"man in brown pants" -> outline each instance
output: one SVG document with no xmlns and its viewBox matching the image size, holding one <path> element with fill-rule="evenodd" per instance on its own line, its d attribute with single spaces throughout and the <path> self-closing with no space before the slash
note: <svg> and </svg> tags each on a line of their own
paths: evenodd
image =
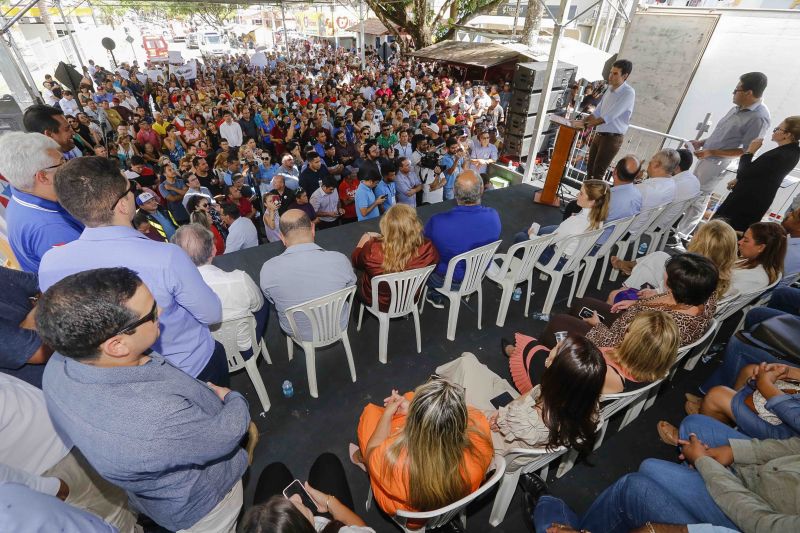
<svg viewBox="0 0 800 533">
<path fill-rule="evenodd" d="M 590 117 L 582 121 L 575 121 L 574 125 L 578 128 L 596 127 L 594 138 L 590 147 L 589 153 L 586 179 L 604 179 L 608 168 L 622 145 L 624 135 L 628 129 L 635 102 L 635 90 L 625 82 L 632 70 L 632 63 L 627 60 L 617 60 L 613 65 L 608 78 L 609 87 L 592 113 Z"/>
</svg>

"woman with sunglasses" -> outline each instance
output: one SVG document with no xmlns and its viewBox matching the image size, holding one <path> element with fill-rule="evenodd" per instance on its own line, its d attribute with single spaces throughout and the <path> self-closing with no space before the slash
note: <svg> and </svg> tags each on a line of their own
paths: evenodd
<svg viewBox="0 0 800 533">
<path fill-rule="evenodd" d="M 467 406 L 464 387 L 432 375 L 431 380 L 401 397 L 395 390 L 384 402 L 384 407 L 368 404 L 361 415 L 358 430 L 359 449 L 355 451 L 354 461 L 363 461 L 369 476 L 375 500 L 384 512 L 393 516 L 398 510 L 419 511 L 430 511 L 446 506 L 477 490 L 483 480 L 494 453 L 488 421 L 478 409 Z"/>
<path fill-rule="evenodd" d="M 776 143 L 776 147 L 760 155 L 756 160 L 752 159 L 764 141 L 760 138 L 754 139 L 740 158 L 736 178 L 728 183 L 728 189 L 733 189 L 715 213 L 714 218 L 726 219 L 736 231 L 743 232 L 752 224 L 760 221 L 771 205 L 781 184 L 790 171 L 795 168 L 800 160 L 800 115 L 787 117 L 773 131 L 771 140 Z"/>
<path fill-rule="evenodd" d="M 203 195 L 197 194 L 191 196 L 187 202 L 186 209 L 189 213 L 190 223 L 199 223 L 212 232 L 216 248 L 216 255 L 220 255 L 224 252 L 227 233 L 219 215 L 211 205 L 209 198 Z"/>
</svg>

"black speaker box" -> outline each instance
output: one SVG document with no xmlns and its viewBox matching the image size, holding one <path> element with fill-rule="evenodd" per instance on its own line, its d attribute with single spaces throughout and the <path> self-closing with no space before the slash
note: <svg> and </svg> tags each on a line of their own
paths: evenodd
<svg viewBox="0 0 800 533">
<path fill-rule="evenodd" d="M 73 94 L 77 94 L 83 76 L 75 69 L 73 65 L 66 64 L 60 61 L 55 70 L 54 75 L 57 80 L 63 84 L 65 88 L 72 90 Z"/>
<path fill-rule="evenodd" d="M 538 92 L 530 93 L 514 89 L 509 106 L 510 111 L 517 114 L 528 115 L 537 113 L 542 93 Z M 548 104 L 545 108 L 545 113 L 562 109 L 566 104 L 566 100 L 568 96 L 568 91 L 562 90 L 553 90 L 550 95 Z"/>
<path fill-rule="evenodd" d="M 548 63 L 546 62 L 519 63 L 513 79 L 513 86 L 514 90 L 520 90 L 528 92 L 541 91 L 544 87 L 544 79 Z M 554 89 L 564 89 L 568 88 L 575 78 L 577 67 L 571 64 L 559 61 L 556 71 L 552 87 Z"/>
</svg>

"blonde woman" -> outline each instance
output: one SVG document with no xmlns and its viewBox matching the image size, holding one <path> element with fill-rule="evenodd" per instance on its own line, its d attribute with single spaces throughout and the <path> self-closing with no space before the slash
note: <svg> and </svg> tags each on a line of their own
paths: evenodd
<svg viewBox="0 0 800 533">
<path fill-rule="evenodd" d="M 479 410 L 467 406 L 463 387 L 435 376 L 412 393 L 401 396 L 395 390 L 384 402 L 384 407 L 368 404 L 361 415 L 358 430 L 359 449 L 369 475 L 375 501 L 386 514 L 393 515 L 399 510 L 428 511 L 443 507 L 473 492 L 480 486 L 494 453 L 488 420 Z"/>
<path fill-rule="evenodd" d="M 606 181 L 592 179 L 584 181 L 576 200 L 578 206 L 582 208 L 580 212 L 566 219 L 560 225 L 542 228 L 538 234 L 545 234 L 552 233 L 556 242 L 561 241 L 569 237 L 600 228 L 607 219 L 610 199 L 610 186 Z M 556 245 L 551 245 L 541 255 L 539 262 L 546 265 L 555 253 Z M 515 237 L 515 242 L 522 242 L 536 236 L 532 231 L 519 232 Z M 572 255 L 577 247 L 577 243 L 572 242 L 562 252 L 567 256 Z"/>
<path fill-rule="evenodd" d="M 371 287 L 372 278 L 379 275 L 416 269 L 438 263 L 439 254 L 432 242 L 423 236 L 423 228 L 414 208 L 404 204 L 395 204 L 384 214 L 379 223 L 381 233 L 364 233 L 352 254 L 351 260 L 355 268 L 363 272 L 359 285 L 359 298 L 367 305 L 371 305 L 373 297 Z M 391 295 L 388 286 L 381 286 L 379 290 L 379 305 L 381 310 L 388 310 Z"/>
<path fill-rule="evenodd" d="M 718 300 L 734 289 L 732 279 L 737 278 L 737 273 L 734 268 L 737 260 L 737 235 L 731 226 L 720 220 L 713 220 L 700 226 L 687 248 L 687 252 L 701 255 L 710 259 L 717 268 L 719 277 L 715 294 Z M 612 265 L 630 275 L 621 288 L 610 293 L 607 302 L 611 304 L 615 303 L 615 299 L 623 291 L 643 289 L 637 296 L 643 298 L 656 294 L 655 290 L 662 290 L 666 264 L 670 257 L 667 252 L 657 251 L 634 261 L 624 261 L 612 256 Z M 651 288 L 645 288 L 648 284 Z"/>
</svg>

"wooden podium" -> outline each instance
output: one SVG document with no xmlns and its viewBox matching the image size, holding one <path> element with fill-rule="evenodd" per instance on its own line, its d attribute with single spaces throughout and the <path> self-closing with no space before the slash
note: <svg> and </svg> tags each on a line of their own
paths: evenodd
<svg viewBox="0 0 800 533">
<path fill-rule="evenodd" d="M 534 202 L 558 207 L 560 204 L 557 194 L 558 188 L 568 163 L 571 150 L 577 134 L 579 130 L 569 125 L 559 122 L 559 127 L 554 148 L 544 186 L 542 190 L 535 193 Z"/>
</svg>

